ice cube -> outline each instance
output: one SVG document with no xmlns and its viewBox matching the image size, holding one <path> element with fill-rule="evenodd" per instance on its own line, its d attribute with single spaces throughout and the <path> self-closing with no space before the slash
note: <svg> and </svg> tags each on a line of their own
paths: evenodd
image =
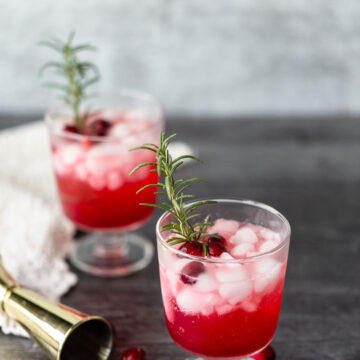
<svg viewBox="0 0 360 360">
<path fill-rule="evenodd" d="M 119 172 L 111 171 L 107 176 L 107 186 L 111 191 L 118 189 L 124 182 L 122 177 L 120 173 Z"/>
<path fill-rule="evenodd" d="M 130 135 L 125 137 L 122 141 L 123 145 L 127 147 L 129 149 L 136 147 L 142 146 L 145 142 L 143 137 L 141 135 L 137 134 L 135 135 Z M 135 155 L 136 154 L 144 150 L 134 150 Z"/>
<path fill-rule="evenodd" d="M 215 272 L 217 280 L 220 282 L 219 288 L 219 292 L 221 296 L 231 304 L 235 304 L 244 299 L 250 295 L 252 291 L 252 287 L 251 282 L 248 277 L 245 270 L 241 264 L 237 264 L 237 267 L 234 267 L 226 269 L 220 269 Z"/>
<path fill-rule="evenodd" d="M 245 242 L 237 245 L 231 250 L 231 254 L 235 257 L 244 257 L 249 256 L 247 255 L 255 250 L 255 246 L 251 243 Z"/>
<path fill-rule="evenodd" d="M 68 166 L 63 163 L 61 156 L 60 157 L 58 153 L 55 153 L 53 156 L 53 161 L 55 172 L 59 175 L 66 175 L 70 173 L 71 171 L 71 167 Z"/>
<path fill-rule="evenodd" d="M 241 303 L 241 307 L 246 311 L 251 313 L 257 310 L 258 303 L 252 300 L 248 299 Z"/>
<path fill-rule="evenodd" d="M 91 176 L 89 179 L 89 183 L 92 188 L 97 191 L 99 191 L 103 190 L 106 184 L 105 183 L 104 179 L 101 177 Z"/>
<path fill-rule="evenodd" d="M 58 151 L 59 155 L 61 158 L 63 163 L 68 166 L 72 166 L 73 165 L 83 158 L 85 154 L 84 148 L 80 145 L 76 144 L 70 144 L 68 145 L 64 145 L 60 147 Z"/>
<path fill-rule="evenodd" d="M 249 279 L 248 279 L 236 282 L 228 282 L 224 283 L 219 286 L 219 292 L 221 296 L 225 299 L 231 304 L 236 304 L 244 300 L 249 296 L 251 295 L 252 291 L 252 287 L 251 283 Z"/>
<path fill-rule="evenodd" d="M 129 173 L 138 165 L 142 163 L 156 162 L 154 155 L 148 151 L 144 150 L 137 150 L 133 152 L 133 158 L 128 163 L 124 164 L 123 169 L 124 173 L 126 173 L 128 181 L 133 182 L 137 182 L 143 180 L 149 176 L 150 171 L 151 167 L 147 166 L 141 168 L 137 170 L 129 177 Z"/>
<path fill-rule="evenodd" d="M 123 166 L 127 162 L 129 157 L 131 157 L 131 154 L 129 154 L 128 149 L 122 145 L 108 143 L 110 144 L 100 144 L 93 147 L 88 152 L 86 158 L 86 166 L 89 172 L 95 175 L 100 176 L 105 176 L 105 174 L 111 171 L 117 170 Z"/>
<path fill-rule="evenodd" d="M 255 244 L 258 240 L 258 238 L 255 232 L 249 226 L 245 226 L 241 228 L 229 239 L 229 242 L 236 245 L 242 243 L 246 243 Z"/>
<path fill-rule="evenodd" d="M 236 267 L 232 267 L 230 268 L 226 265 L 221 268 L 217 269 L 215 272 L 215 276 L 218 281 L 222 283 L 234 282 L 247 281 L 248 277 L 246 272 L 241 264 L 233 264 L 237 266 Z"/>
<path fill-rule="evenodd" d="M 211 293 L 203 295 L 202 300 L 203 298 L 203 303 L 204 305 L 202 310 L 201 311 L 202 314 L 206 316 L 210 315 L 214 310 L 214 308 L 223 302 L 222 298 L 218 295 L 214 293 Z"/>
<path fill-rule="evenodd" d="M 260 252 L 262 252 L 262 253 L 270 251 L 278 246 L 278 242 L 277 242 L 273 240 L 269 240 L 264 242 L 263 242 L 260 247 Z"/>
<path fill-rule="evenodd" d="M 116 138 L 122 138 L 126 137 L 130 134 L 130 130 L 127 124 L 121 123 L 119 122 L 112 126 L 110 132 L 109 131 L 109 136 Z"/>
<path fill-rule="evenodd" d="M 281 242 L 281 238 L 280 234 L 276 233 L 276 232 L 266 228 L 262 227 L 259 231 L 260 236 L 263 237 L 264 240 L 275 241 L 275 242 L 279 243 Z"/>
<path fill-rule="evenodd" d="M 253 279 L 254 283 L 254 291 L 257 292 L 267 291 L 271 291 L 278 280 L 280 275 L 282 264 L 275 260 L 270 258 L 265 259 L 261 259 L 257 261 L 254 265 L 255 274 Z"/>
<path fill-rule="evenodd" d="M 223 303 L 223 299 L 217 294 L 213 292 L 206 294 L 203 295 L 203 299 L 205 304 L 212 304 L 213 306 L 217 306 Z"/>
<path fill-rule="evenodd" d="M 234 308 L 234 306 L 229 304 L 226 304 L 216 307 L 216 310 L 219 315 L 223 315 L 233 310 Z"/>
<path fill-rule="evenodd" d="M 220 256 L 219 258 L 224 259 L 230 260 L 235 258 L 227 252 L 223 252 Z"/>
<path fill-rule="evenodd" d="M 208 306 L 203 306 L 201 310 L 201 314 L 205 316 L 208 316 L 213 313 L 214 307 L 210 305 Z"/>
<path fill-rule="evenodd" d="M 140 109 L 132 109 L 125 112 L 125 121 L 127 121 L 130 125 L 134 127 L 134 129 L 139 128 L 139 129 L 145 127 L 143 126 L 148 124 L 148 118 L 147 114 L 144 110 Z"/>
<path fill-rule="evenodd" d="M 190 289 L 184 289 L 177 295 L 176 300 L 179 307 L 182 311 L 189 313 L 195 314 L 201 312 L 203 309 L 204 305 L 203 301 L 203 297 L 199 294 Z"/>
<path fill-rule="evenodd" d="M 80 162 L 80 163 L 76 165 L 75 171 L 77 176 L 80 180 L 84 181 L 86 180 L 88 176 L 88 172 L 86 167 L 84 163 L 82 162 Z"/>
<path fill-rule="evenodd" d="M 236 220 L 217 219 L 214 225 L 210 228 L 209 229 L 209 233 L 217 233 L 227 239 L 233 235 L 238 229 L 239 228 L 239 224 Z"/>
<path fill-rule="evenodd" d="M 232 264 L 225 262 L 221 262 L 223 263 L 217 263 L 216 262 L 215 267 L 220 268 L 228 269 L 227 268 L 235 265 L 238 266 L 238 264 Z M 223 252 L 219 257 L 220 259 L 227 260 L 233 260 L 235 259 L 231 254 L 227 252 Z"/>
<path fill-rule="evenodd" d="M 206 272 L 199 275 L 198 276 L 195 284 L 193 285 L 195 289 L 201 292 L 210 292 L 216 289 L 217 288 L 217 284 L 213 277 L 207 272 Z"/>
<path fill-rule="evenodd" d="M 174 272 L 181 273 L 182 269 L 192 261 L 184 258 L 176 258 L 172 257 L 172 261 L 171 268 Z"/>
<path fill-rule="evenodd" d="M 170 270 L 169 269 L 166 273 L 168 282 L 170 287 L 171 293 L 175 296 L 178 294 L 179 290 L 179 284 L 180 286 L 179 280 L 180 282 L 178 274 Z"/>
</svg>

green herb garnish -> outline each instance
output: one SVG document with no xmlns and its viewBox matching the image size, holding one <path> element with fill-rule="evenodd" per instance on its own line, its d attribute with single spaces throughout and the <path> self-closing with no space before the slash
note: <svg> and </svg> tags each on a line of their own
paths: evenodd
<svg viewBox="0 0 360 360">
<path fill-rule="evenodd" d="M 137 193 L 151 187 L 156 187 L 160 189 L 156 194 L 166 198 L 167 201 L 157 204 L 142 203 L 141 205 L 159 208 L 172 215 L 178 221 L 162 226 L 161 232 L 169 231 L 174 235 L 167 241 L 172 245 L 192 241 L 196 241 L 201 243 L 203 247 L 205 256 L 207 255 L 207 245 L 201 241 L 204 237 L 215 236 L 218 234 L 210 234 L 206 233 L 208 227 L 213 225 L 210 221 L 210 215 L 206 216 L 203 221 L 192 223 L 197 218 L 202 215 L 194 211 L 204 205 L 213 204 L 217 201 L 194 201 L 186 205 L 186 201 L 196 198 L 194 195 L 184 194 L 184 191 L 188 188 L 195 182 L 201 182 L 206 183 L 206 181 L 200 178 L 182 179 L 174 180 L 174 172 L 183 164 L 185 159 L 191 159 L 201 163 L 203 162 L 196 157 L 189 155 L 184 155 L 173 159 L 168 148 L 170 142 L 176 135 L 176 133 L 166 138 L 163 132 L 161 132 L 159 146 L 152 144 L 147 144 L 131 149 L 130 151 L 141 149 L 151 151 L 155 153 L 157 162 L 152 162 L 142 163 L 132 170 L 130 175 L 139 169 L 146 166 L 153 166 L 157 168 L 149 171 L 157 171 L 159 176 L 164 176 L 164 182 L 159 182 L 156 184 L 148 184 L 137 191 Z"/>
<path fill-rule="evenodd" d="M 87 50 L 94 51 L 96 48 L 88 44 L 73 44 L 75 33 L 71 32 L 66 42 L 56 39 L 40 42 L 40 45 L 53 49 L 61 55 L 62 59 L 59 61 L 51 61 L 44 64 L 39 71 L 41 75 L 48 69 L 53 69 L 55 75 L 65 78 L 65 83 L 51 82 L 47 82 L 43 84 L 45 87 L 57 89 L 64 93 L 62 99 L 72 108 L 74 119 L 74 124 L 78 129 L 82 129 L 89 114 L 89 111 L 82 113 L 80 109 L 83 102 L 91 96 L 87 92 L 87 88 L 98 81 L 100 77 L 98 69 L 93 63 L 86 61 L 80 61 L 78 58 L 78 53 Z"/>
</svg>

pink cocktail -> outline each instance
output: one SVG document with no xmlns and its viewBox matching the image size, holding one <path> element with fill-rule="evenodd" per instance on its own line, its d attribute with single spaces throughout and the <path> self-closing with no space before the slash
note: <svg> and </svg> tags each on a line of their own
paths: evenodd
<svg viewBox="0 0 360 360">
<path fill-rule="evenodd" d="M 290 234 L 290 226 L 284 217 L 273 209 L 265 205 L 249 201 L 219 200 L 217 204 L 206 206 L 204 214 L 211 214 L 215 225 L 207 231 L 221 235 L 222 250 L 214 256 L 201 257 L 188 254 L 165 242 L 172 236 L 167 232 L 160 233 L 160 227 L 172 220 L 168 214 L 161 217 L 157 226 L 159 266 L 163 301 L 166 323 L 170 334 L 175 342 L 189 353 L 208 359 L 236 359 L 245 358 L 264 349 L 273 338 L 278 322 L 284 285 Z"/>
<path fill-rule="evenodd" d="M 95 233 L 90 239 L 82 241 L 72 254 L 71 258 L 75 264 L 83 270 L 100 275 L 119 275 L 138 270 L 146 265 L 151 257 L 151 243 L 134 234 L 124 234 L 130 230 L 137 229 L 152 215 L 152 208 L 139 205 L 142 203 L 154 203 L 156 199 L 154 187 L 136 195 L 138 189 L 148 184 L 157 183 L 157 173 L 150 171 L 151 167 L 144 168 L 129 176 L 132 169 L 142 162 L 155 162 L 155 156 L 151 152 L 141 150 L 129 153 L 129 149 L 148 142 L 156 143 L 163 123 L 161 109 L 150 97 L 131 92 L 124 92 L 111 104 L 98 105 L 100 110 L 87 118 L 85 128 L 91 129 L 92 124 L 102 125 L 98 119 L 106 119 L 104 123 L 106 127 L 102 136 L 84 133 L 73 133 L 66 127 L 73 124 L 72 115 L 62 106 L 53 108 L 47 115 L 47 121 L 50 130 L 51 150 L 59 197 L 65 214 L 78 228 Z"/>
</svg>

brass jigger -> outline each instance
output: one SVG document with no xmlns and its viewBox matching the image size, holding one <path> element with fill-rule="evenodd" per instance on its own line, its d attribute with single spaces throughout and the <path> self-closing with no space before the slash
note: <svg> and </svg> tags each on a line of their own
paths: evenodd
<svg viewBox="0 0 360 360">
<path fill-rule="evenodd" d="M 55 303 L 33 292 L 19 286 L 6 271 L 0 257 L 0 302 L 1 310 L 19 323 L 52 360 L 105 360 L 109 358 L 113 342 L 113 338 L 111 326 L 104 318 L 96 316 L 88 316 L 64 305 Z"/>
</svg>

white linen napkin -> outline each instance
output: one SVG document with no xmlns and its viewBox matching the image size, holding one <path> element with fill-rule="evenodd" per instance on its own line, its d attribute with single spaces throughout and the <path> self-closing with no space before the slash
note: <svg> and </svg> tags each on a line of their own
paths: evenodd
<svg viewBox="0 0 360 360">
<path fill-rule="evenodd" d="M 57 301 L 77 282 L 77 276 L 70 271 L 65 259 L 73 244 L 73 237 L 74 227 L 62 214 L 57 199 L 52 172 L 47 131 L 43 122 L 37 122 L 27 125 L 21 126 L 0 132 L 0 254 L 7 269 L 17 282 L 50 298 Z M 26 336 L 25 331 L 16 323 L 0 312 L 0 328 L 5 333 Z"/>
</svg>

